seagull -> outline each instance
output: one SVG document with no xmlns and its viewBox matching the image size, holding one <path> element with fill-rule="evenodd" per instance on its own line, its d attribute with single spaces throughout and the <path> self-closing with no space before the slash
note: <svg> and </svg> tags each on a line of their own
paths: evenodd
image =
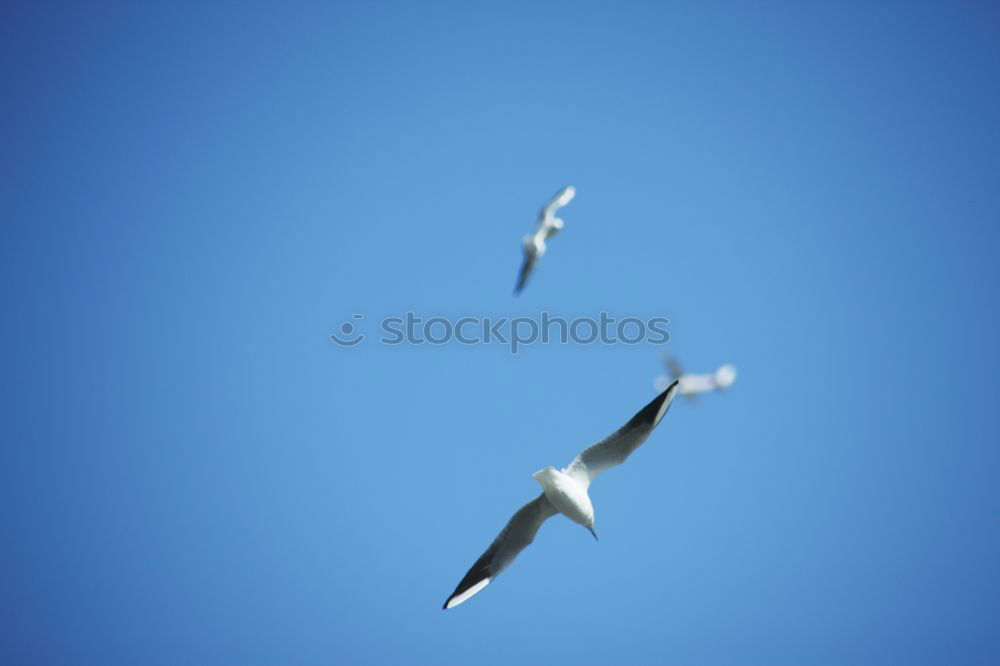
<svg viewBox="0 0 1000 666">
<path fill-rule="evenodd" d="M 541 485 L 543 492 L 516 512 L 491 545 L 473 565 L 445 602 L 443 608 L 448 609 L 463 603 L 483 589 L 507 567 L 525 547 L 532 543 L 539 528 L 549 518 L 560 513 L 584 527 L 597 539 L 594 529 L 594 513 L 588 490 L 590 483 L 604 470 L 624 462 L 646 439 L 667 412 L 678 389 L 676 380 L 621 428 L 609 436 L 587 448 L 561 471 L 550 466 L 536 472 L 531 476 Z"/>
<path fill-rule="evenodd" d="M 555 216 L 556 211 L 567 204 L 574 198 L 576 191 L 573 186 L 568 186 L 557 194 L 541 211 L 535 232 L 525 236 L 522 240 L 522 246 L 524 257 L 514 291 L 515 295 L 519 294 L 523 289 L 539 258 L 543 256 L 546 250 L 545 241 L 553 236 L 564 227 L 564 221 Z"/>
<path fill-rule="evenodd" d="M 726 390 L 734 383 L 736 376 L 736 368 L 731 364 L 726 364 L 717 369 L 714 373 L 702 374 L 696 374 L 684 373 L 675 357 L 667 356 L 664 360 L 669 375 L 660 375 L 653 384 L 657 391 L 661 391 L 670 382 L 679 382 L 678 392 L 688 398 L 693 399 L 699 394 L 719 390 Z"/>
</svg>

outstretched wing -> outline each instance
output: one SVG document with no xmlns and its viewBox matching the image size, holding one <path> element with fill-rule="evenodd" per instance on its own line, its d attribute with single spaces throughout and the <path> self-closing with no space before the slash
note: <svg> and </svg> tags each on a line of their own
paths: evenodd
<svg viewBox="0 0 1000 666">
<path fill-rule="evenodd" d="M 524 250 L 524 258 L 519 273 L 516 285 L 513 293 L 517 295 L 522 291 L 536 264 L 538 257 L 537 253 L 533 251 Z"/>
<path fill-rule="evenodd" d="M 660 375 L 655 378 L 653 383 L 654 389 L 657 393 L 660 393 L 667 389 L 674 380 L 672 378 L 665 375 Z"/>
<path fill-rule="evenodd" d="M 664 362 L 671 377 L 675 380 L 679 379 L 682 376 L 683 372 L 679 362 L 675 356 L 669 355 L 664 355 Z"/>
<path fill-rule="evenodd" d="M 628 423 L 611 435 L 586 449 L 575 458 L 563 471 L 586 487 L 605 469 L 623 463 L 631 453 L 642 444 L 667 412 L 678 388 L 678 382 L 674 381 L 669 387 L 635 415 Z"/>
<path fill-rule="evenodd" d="M 466 601 L 484 588 L 509 565 L 523 549 L 532 543 L 539 528 L 545 520 L 558 512 L 543 493 L 518 510 L 489 547 L 470 569 L 444 604 L 443 608 L 448 609 Z"/>
<path fill-rule="evenodd" d="M 540 223 L 542 223 L 555 215 L 556 211 L 560 208 L 566 205 L 574 198 L 576 191 L 573 186 L 568 186 L 555 195 L 546 205 L 542 210 L 540 214 Z"/>
</svg>

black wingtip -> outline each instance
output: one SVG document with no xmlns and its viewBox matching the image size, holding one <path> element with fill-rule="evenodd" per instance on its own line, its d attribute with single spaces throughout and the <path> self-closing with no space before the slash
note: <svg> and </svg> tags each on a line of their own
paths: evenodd
<svg viewBox="0 0 1000 666">
<path fill-rule="evenodd" d="M 655 426 L 663 417 L 668 409 L 676 392 L 679 381 L 675 380 L 661 393 L 636 414 L 629 422 L 626 427 L 633 427 L 642 425 L 651 426 Z"/>
<path fill-rule="evenodd" d="M 522 292 L 526 286 L 527 282 L 527 275 L 522 273 L 519 276 L 514 288 L 513 293 L 514 296 L 518 296 Z"/>
</svg>

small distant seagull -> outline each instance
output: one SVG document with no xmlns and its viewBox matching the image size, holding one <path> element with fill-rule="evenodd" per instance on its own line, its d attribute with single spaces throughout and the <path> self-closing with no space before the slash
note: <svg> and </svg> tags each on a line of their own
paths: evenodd
<svg viewBox="0 0 1000 666">
<path fill-rule="evenodd" d="M 672 356 L 665 356 L 664 361 L 669 374 L 658 376 L 654 383 L 654 387 L 659 391 L 672 382 L 679 383 L 678 392 L 691 400 L 699 394 L 719 390 L 726 390 L 732 385 L 736 377 L 736 368 L 730 364 L 723 365 L 713 373 L 705 374 L 691 374 L 683 372 L 676 358 Z"/>
<path fill-rule="evenodd" d="M 523 289 L 538 260 L 543 256 L 546 250 L 545 241 L 553 236 L 564 227 L 564 221 L 555 216 L 556 211 L 567 204 L 574 198 L 576 191 L 573 186 L 568 186 L 557 194 L 541 211 L 535 232 L 525 236 L 522 240 L 522 246 L 524 257 L 514 291 L 515 295 L 519 294 Z"/>
<path fill-rule="evenodd" d="M 558 470 L 550 466 L 536 472 L 531 476 L 543 487 L 543 493 L 517 511 L 492 544 L 470 569 L 444 604 L 444 609 L 451 608 L 466 601 L 484 588 L 507 567 L 525 547 L 532 543 L 539 528 L 545 520 L 560 513 L 589 530 L 596 540 L 593 506 L 588 495 L 589 484 L 604 470 L 624 462 L 631 453 L 642 444 L 666 413 L 677 391 L 678 383 L 674 382 L 615 433 L 584 450 L 565 468 Z"/>
</svg>

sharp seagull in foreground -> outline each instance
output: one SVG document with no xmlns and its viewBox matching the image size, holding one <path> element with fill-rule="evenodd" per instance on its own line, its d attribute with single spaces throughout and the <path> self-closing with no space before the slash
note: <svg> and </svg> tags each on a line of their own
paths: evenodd
<svg viewBox="0 0 1000 666">
<path fill-rule="evenodd" d="M 470 569 L 443 605 L 446 610 L 466 601 L 484 588 L 509 565 L 523 549 L 532 543 L 539 528 L 545 520 L 559 513 L 588 529 L 595 539 L 593 509 L 588 493 L 589 484 L 604 470 L 624 462 L 631 453 L 642 444 L 666 413 L 678 389 L 677 381 L 641 410 L 624 426 L 609 436 L 584 450 L 566 467 L 560 471 L 550 466 L 533 474 L 533 478 L 543 487 L 543 493 L 517 511 L 492 544 Z"/>
<path fill-rule="evenodd" d="M 568 186 L 557 194 L 541 211 L 535 232 L 525 236 L 522 240 L 522 246 L 524 257 L 514 291 L 515 295 L 519 294 L 523 289 L 538 260 L 543 256 L 546 250 L 545 241 L 553 236 L 564 227 L 564 221 L 555 216 L 556 211 L 570 202 L 574 197 L 576 192 L 574 186 Z"/>
<path fill-rule="evenodd" d="M 694 374 L 684 373 L 675 357 L 668 356 L 663 359 L 669 374 L 659 376 L 654 383 L 656 390 L 661 392 L 670 382 L 679 382 L 678 392 L 691 400 L 699 394 L 719 390 L 726 390 L 732 385 L 736 377 L 736 368 L 730 364 L 723 365 L 713 373 L 703 374 Z"/>
</svg>

